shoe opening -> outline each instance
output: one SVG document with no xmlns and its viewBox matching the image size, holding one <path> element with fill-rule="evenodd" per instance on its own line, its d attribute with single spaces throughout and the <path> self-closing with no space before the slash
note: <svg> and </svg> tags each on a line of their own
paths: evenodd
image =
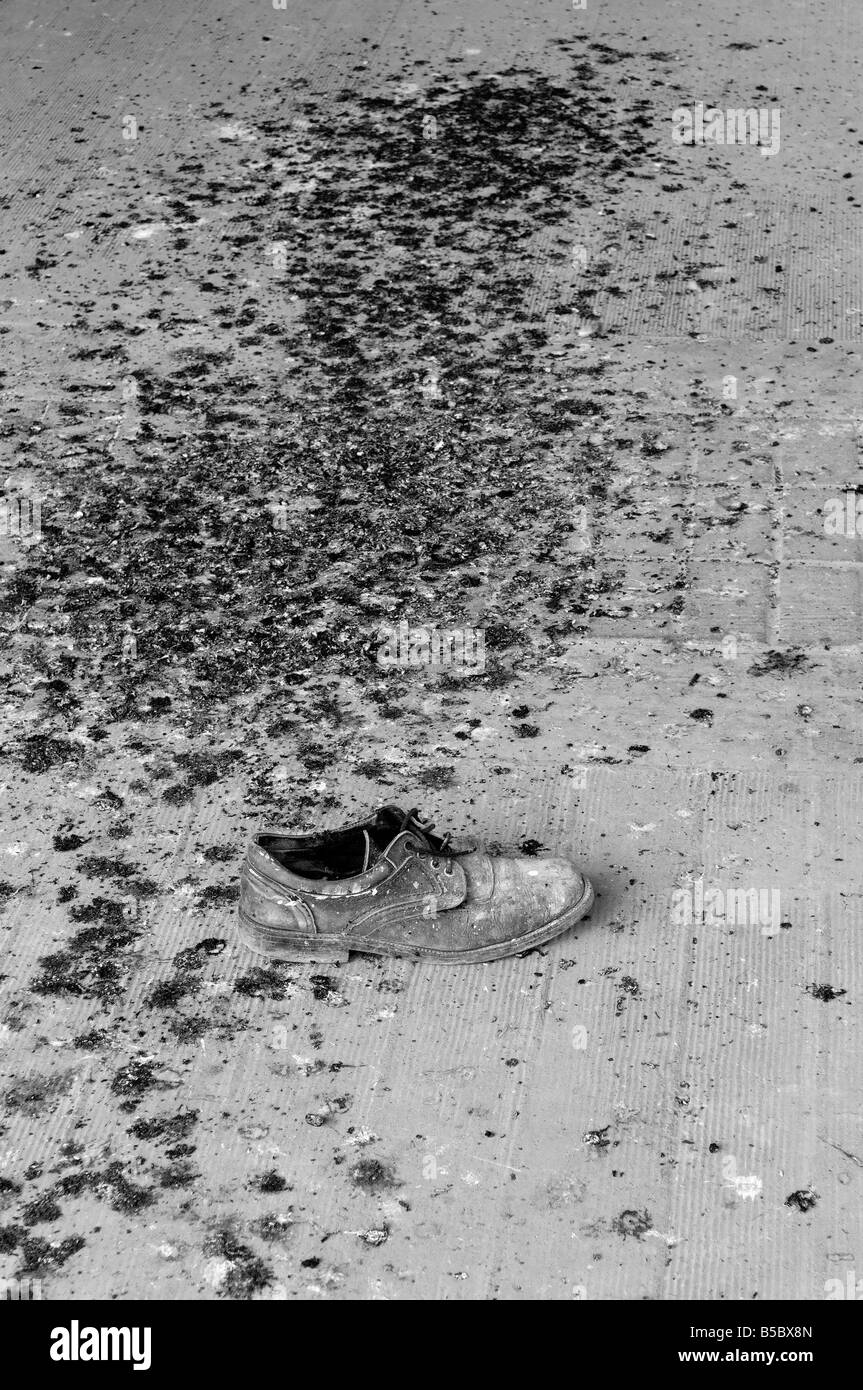
<svg viewBox="0 0 863 1390">
<path fill-rule="evenodd" d="M 320 881 L 331 881 L 356 877 L 368 871 L 386 850 L 396 835 L 405 828 L 410 818 L 396 808 L 387 807 L 380 810 L 364 826 L 342 831 L 325 832 L 313 841 L 272 834 L 261 836 L 260 845 L 283 867 L 302 878 Z M 429 845 L 442 843 L 431 836 L 420 834 L 421 840 Z M 411 823 L 410 828 L 417 835 L 416 827 Z"/>
</svg>

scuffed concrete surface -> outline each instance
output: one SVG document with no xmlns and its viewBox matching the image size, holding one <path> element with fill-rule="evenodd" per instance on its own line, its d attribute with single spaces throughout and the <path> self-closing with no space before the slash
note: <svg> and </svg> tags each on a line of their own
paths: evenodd
<svg viewBox="0 0 863 1390">
<path fill-rule="evenodd" d="M 74 4 L 3 6 L 0 28 L 14 64 L 0 98 L 8 131 L 0 315 L 5 499 L 41 497 L 41 539 L 0 538 L 5 682 L 0 890 L 0 1276 L 40 1278 L 45 1298 L 815 1298 L 862 1266 L 859 976 L 861 740 L 859 537 L 824 533 L 824 506 L 859 486 L 861 278 L 857 105 L 860 18 L 852 5 L 566 5 L 338 4 Z M 273 967 L 238 946 L 233 923 L 244 839 L 260 824 L 334 825 L 381 801 L 420 805 L 447 826 L 532 852 L 572 852 L 597 884 L 598 907 L 572 935 L 518 960 L 460 970 L 355 957 L 342 969 Z M 483 629 L 485 673 L 380 669 L 373 660 L 381 622 Z M 671 110 L 701 100 L 723 107 L 782 106 L 782 151 L 673 145 Z M 701 891 L 767 894 L 777 920 L 702 920 Z"/>
</svg>

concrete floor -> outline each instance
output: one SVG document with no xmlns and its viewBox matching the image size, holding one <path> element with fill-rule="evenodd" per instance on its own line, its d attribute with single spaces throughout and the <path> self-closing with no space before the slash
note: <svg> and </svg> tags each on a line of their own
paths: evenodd
<svg viewBox="0 0 863 1390">
<path fill-rule="evenodd" d="M 860 1069 L 861 539 L 850 529 L 826 533 L 827 504 L 861 487 L 860 10 L 849 3 L 714 4 L 400 1 L 174 4 L 8 2 L 0 26 L 13 65 L 0 95 L 7 128 L 0 298 L 6 498 L 41 497 L 42 539 L 0 538 L 7 679 L 0 884 L 0 1278 L 39 1278 L 44 1297 L 387 1299 L 820 1299 L 862 1274 Z M 422 120 L 433 71 L 449 84 L 435 119 L 458 122 L 476 85 L 512 68 L 528 93 L 549 81 L 590 101 L 591 121 L 640 149 L 618 170 L 599 144 L 535 115 L 536 159 L 573 158 L 513 208 L 513 238 L 475 249 L 469 219 L 430 280 L 465 262 L 469 327 L 439 352 L 444 412 L 427 427 L 484 459 L 485 438 L 506 435 L 518 487 L 489 509 L 463 479 L 449 493 L 454 529 L 475 510 L 476 584 L 454 609 L 417 574 L 415 608 L 335 546 L 332 579 L 382 595 L 383 613 L 507 627 L 490 678 L 459 682 L 430 671 L 366 674 L 352 657 L 367 638 L 332 608 L 315 620 L 334 640 L 318 664 L 305 665 L 311 617 L 280 618 L 273 650 L 256 647 L 261 617 L 280 608 L 302 557 L 278 573 L 253 550 L 221 572 L 227 543 L 195 507 L 240 525 L 272 487 L 256 462 L 280 440 L 288 507 L 314 483 L 292 475 L 296 436 L 345 417 L 330 349 L 303 337 L 318 301 L 277 258 L 298 254 L 304 216 L 313 219 L 302 274 L 345 266 L 314 193 L 377 178 L 367 120 Z M 236 942 L 233 899 L 244 839 L 260 824 L 335 825 L 382 801 L 421 806 L 446 828 L 577 857 L 596 884 L 597 908 L 571 935 L 520 959 L 461 970 L 353 957 L 343 969 L 270 969 Z M 187 584 L 215 573 L 184 657 L 167 644 L 174 624 L 121 558 L 138 543 L 113 509 L 144 481 L 204 548 Z M 387 335 L 368 315 L 365 369 L 385 438 L 429 409 L 416 318 L 406 311 Z M 781 108 L 781 150 L 672 144 L 671 111 L 692 103 Z M 464 402 L 471 361 L 483 371 L 503 330 L 521 323 L 533 332 L 529 370 L 509 379 L 504 353 Z M 424 249 L 395 247 L 386 225 L 373 257 L 399 306 Z M 203 430 L 213 451 L 214 495 L 173 501 Z M 227 688 L 200 675 L 208 650 L 241 663 Z M 261 330 L 238 323 L 251 296 Z"/>
</svg>

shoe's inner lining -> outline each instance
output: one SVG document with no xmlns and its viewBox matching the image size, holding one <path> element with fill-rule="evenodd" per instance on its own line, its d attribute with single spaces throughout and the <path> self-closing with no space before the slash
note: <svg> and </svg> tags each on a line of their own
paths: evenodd
<svg viewBox="0 0 863 1390">
<path fill-rule="evenodd" d="M 284 868 L 301 877 L 313 880 L 335 880 L 357 876 L 371 868 L 400 829 L 397 821 L 385 811 L 381 811 L 375 820 L 368 823 L 366 829 L 362 828 L 324 833 L 316 842 L 306 843 L 275 835 L 263 837 L 262 844 Z"/>
<path fill-rule="evenodd" d="M 362 832 L 358 831 L 334 837 L 327 842 L 305 846 L 301 849 L 292 849 L 278 843 L 264 844 L 280 865 L 301 877 L 318 880 L 330 880 L 352 877 L 363 872 L 366 854 L 366 840 Z"/>
</svg>

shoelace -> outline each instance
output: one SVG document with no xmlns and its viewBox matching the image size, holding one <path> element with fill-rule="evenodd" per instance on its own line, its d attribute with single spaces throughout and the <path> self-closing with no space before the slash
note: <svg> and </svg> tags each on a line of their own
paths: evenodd
<svg viewBox="0 0 863 1390">
<path fill-rule="evenodd" d="M 422 836 L 427 837 L 435 824 L 433 820 L 423 820 L 418 808 L 413 808 L 403 814 L 401 825 L 398 833 L 402 833 L 406 829 L 414 829 Z M 436 868 L 440 866 L 440 854 L 445 856 L 452 837 L 451 832 L 447 832 L 442 838 L 438 847 L 429 847 L 418 852 L 425 853 L 430 853 L 436 856 L 432 860 L 432 867 Z M 448 862 L 444 872 L 449 874 L 453 873 L 452 865 Z"/>
</svg>

